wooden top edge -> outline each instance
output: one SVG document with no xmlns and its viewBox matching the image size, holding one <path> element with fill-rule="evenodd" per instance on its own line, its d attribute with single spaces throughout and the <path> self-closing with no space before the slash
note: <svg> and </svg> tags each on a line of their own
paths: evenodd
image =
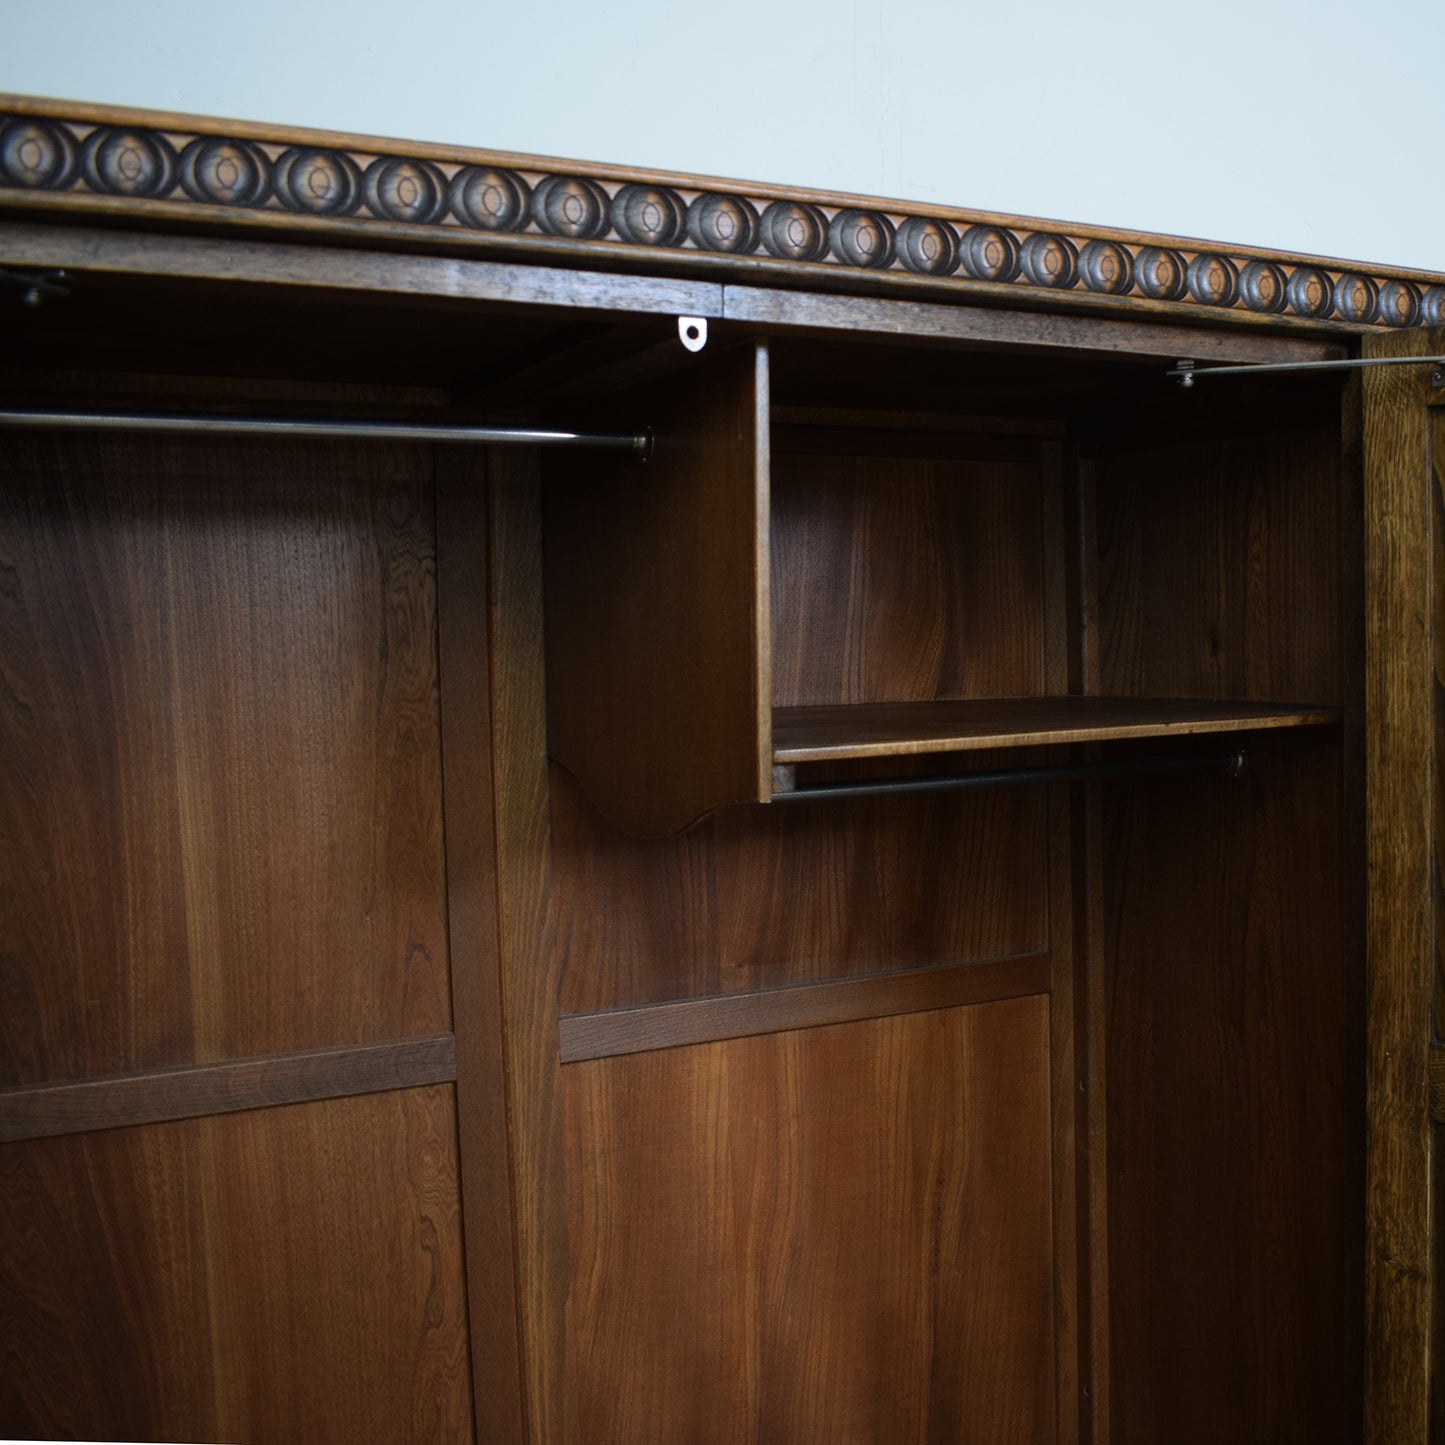
<svg viewBox="0 0 1445 1445">
<path fill-rule="evenodd" d="M 133 204 L 138 221 L 161 227 L 205 211 L 212 225 L 245 230 L 263 210 L 271 225 L 322 221 L 339 235 L 389 242 L 385 227 L 424 228 L 437 236 L 553 245 L 558 237 L 580 241 L 603 265 L 612 252 L 644 250 L 660 272 L 679 264 L 785 275 L 802 261 L 821 274 L 906 278 L 959 300 L 981 285 L 1003 286 L 1021 298 L 1074 297 L 1107 307 L 1153 306 L 1164 314 L 1311 323 L 1331 330 L 1445 324 L 1445 275 L 1204 240 L 706 176 L 46 98 L 0 95 L 0 204 L 49 197 L 113 214 L 116 204 Z"/>
<path fill-rule="evenodd" d="M 1043 699 L 927 704 L 879 705 L 778 709 L 774 721 L 774 763 L 782 764 L 1182 736 L 1320 725 L 1337 721 L 1340 709 L 1315 705 L 1203 702 L 1188 700 L 1095 698 Z"/>
</svg>

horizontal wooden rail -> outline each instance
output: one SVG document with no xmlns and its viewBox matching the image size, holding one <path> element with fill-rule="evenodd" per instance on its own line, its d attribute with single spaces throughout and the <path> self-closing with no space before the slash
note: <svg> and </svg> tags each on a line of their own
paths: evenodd
<svg viewBox="0 0 1445 1445">
<path fill-rule="evenodd" d="M 0 1091 L 0 1143 L 159 1122 L 455 1081 L 455 1036 L 443 1033 L 362 1045 L 320 1049 L 143 1071 Z"/>
<path fill-rule="evenodd" d="M 1035 953 L 984 962 L 955 964 L 842 980 L 802 984 L 731 995 L 719 995 L 621 1009 L 566 1015 L 559 1020 L 563 1064 L 618 1055 L 1038 994 L 1049 992 L 1051 965 L 1048 953 Z"/>
</svg>

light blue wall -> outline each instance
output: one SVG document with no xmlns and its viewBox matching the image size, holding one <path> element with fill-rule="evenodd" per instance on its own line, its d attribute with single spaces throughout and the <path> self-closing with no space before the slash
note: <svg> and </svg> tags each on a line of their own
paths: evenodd
<svg viewBox="0 0 1445 1445">
<path fill-rule="evenodd" d="M 625 7 L 556 0 L 500 5 L 491 0 L 255 0 L 224 6 L 188 0 L 0 0 L 0 89 L 723 175 L 1091 222 L 1445 271 L 1445 178 L 1441 164 L 1445 0 L 1193 1 L 973 1 L 839 0 L 833 5 L 762 0 L 691 6 L 683 0 L 633 0 Z"/>
</svg>

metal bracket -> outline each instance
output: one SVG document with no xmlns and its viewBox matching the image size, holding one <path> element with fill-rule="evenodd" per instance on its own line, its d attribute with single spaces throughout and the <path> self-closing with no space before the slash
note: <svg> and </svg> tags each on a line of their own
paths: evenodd
<svg viewBox="0 0 1445 1445">
<path fill-rule="evenodd" d="M 706 318 L 691 316 L 679 316 L 677 322 L 679 337 L 684 347 L 690 352 L 697 353 L 706 347 L 708 336 L 708 322 Z"/>
<path fill-rule="evenodd" d="M 67 274 L 62 270 L 34 271 L 0 268 L 0 283 L 19 290 L 21 303 L 32 308 L 40 307 L 47 298 L 56 299 L 69 297 L 70 291 L 64 283 Z"/>
<path fill-rule="evenodd" d="M 1182 387 L 1190 390 L 1198 378 L 1208 376 L 1360 369 L 1375 366 L 1435 364 L 1431 384 L 1445 387 L 1445 356 L 1402 356 L 1398 357 L 1359 358 L 1310 362 L 1262 363 L 1205 367 L 1201 368 L 1192 359 L 1181 359 L 1166 374 L 1179 380 Z"/>
</svg>

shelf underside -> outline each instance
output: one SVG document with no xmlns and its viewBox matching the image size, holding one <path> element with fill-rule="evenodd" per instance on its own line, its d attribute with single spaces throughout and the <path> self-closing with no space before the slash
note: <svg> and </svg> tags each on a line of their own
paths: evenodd
<svg viewBox="0 0 1445 1445">
<path fill-rule="evenodd" d="M 777 708 L 773 713 L 774 761 L 782 764 L 1243 731 L 1326 724 L 1338 719 L 1339 709 L 1313 705 L 1179 699 L 1068 696 Z"/>
</svg>

